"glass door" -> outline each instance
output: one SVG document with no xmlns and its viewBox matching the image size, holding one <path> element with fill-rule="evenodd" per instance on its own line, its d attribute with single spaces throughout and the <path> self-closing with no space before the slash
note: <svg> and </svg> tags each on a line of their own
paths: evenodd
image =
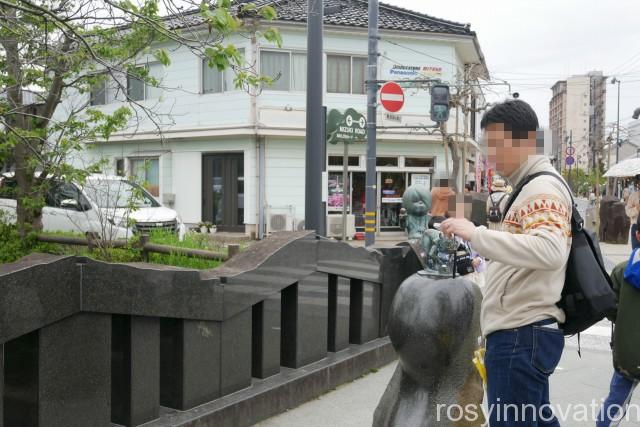
<svg viewBox="0 0 640 427">
<path fill-rule="evenodd" d="M 402 196 L 406 188 L 406 172 L 379 172 L 379 188 L 380 212 L 379 217 L 380 231 L 401 231 L 400 222 L 400 211 L 402 207 Z"/>
<path fill-rule="evenodd" d="M 225 231 L 244 231 L 244 157 L 243 153 L 208 154 L 203 157 L 203 208 L 202 219 L 216 225 L 218 230 Z"/>
</svg>

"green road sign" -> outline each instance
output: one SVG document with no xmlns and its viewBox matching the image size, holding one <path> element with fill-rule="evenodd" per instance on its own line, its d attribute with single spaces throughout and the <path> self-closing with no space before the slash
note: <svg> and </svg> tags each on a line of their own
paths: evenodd
<svg viewBox="0 0 640 427">
<path fill-rule="evenodd" d="M 338 110 L 332 108 L 327 115 L 327 126 L 326 130 L 327 138 L 327 142 L 334 145 L 339 142 L 349 144 L 358 141 L 362 141 L 366 140 L 367 133 L 366 126 L 366 120 L 364 116 L 352 108 L 348 108 L 343 114 Z"/>
</svg>

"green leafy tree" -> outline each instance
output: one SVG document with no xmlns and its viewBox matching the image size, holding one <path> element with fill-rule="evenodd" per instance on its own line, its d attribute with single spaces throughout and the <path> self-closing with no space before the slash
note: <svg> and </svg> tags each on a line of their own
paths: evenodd
<svg viewBox="0 0 640 427">
<path fill-rule="evenodd" d="M 153 121 L 161 135 L 161 114 L 152 107 L 143 105 L 127 94 L 127 79 L 135 78 L 150 86 L 160 87 L 161 82 L 149 75 L 148 69 L 136 63 L 142 55 L 151 55 L 163 65 L 168 66 L 171 58 L 167 49 L 156 48 L 160 42 L 183 46 L 206 59 L 209 66 L 221 70 L 232 68 L 236 74 L 235 85 L 256 94 L 255 88 L 270 82 L 270 78 L 258 74 L 252 64 L 247 64 L 238 49 L 228 41 L 229 36 L 240 33 L 281 44 L 280 36 L 276 29 L 267 26 L 276 16 L 273 7 L 258 8 L 252 4 L 237 4 L 229 0 L 218 0 L 212 3 L 202 1 L 176 0 L 0 0 L 0 170 L 14 169 L 17 183 L 17 223 L 21 235 L 42 228 L 41 219 L 45 193 L 51 177 L 80 180 L 92 171 L 91 167 L 80 169 L 72 167 L 69 157 L 84 147 L 87 142 L 108 140 L 113 133 L 130 128 L 145 118 Z M 107 113 L 91 106 L 89 95 L 107 79 L 117 85 L 117 91 L 124 97 L 121 107 Z M 54 114 L 69 97 L 85 100 L 67 108 L 64 114 Z"/>
</svg>

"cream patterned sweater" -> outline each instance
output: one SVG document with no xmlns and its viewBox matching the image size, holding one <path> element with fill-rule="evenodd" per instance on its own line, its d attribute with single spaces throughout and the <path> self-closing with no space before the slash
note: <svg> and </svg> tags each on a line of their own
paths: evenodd
<svg viewBox="0 0 640 427">
<path fill-rule="evenodd" d="M 507 213 L 501 231 L 490 230 L 479 226 L 472 236 L 470 241 L 474 249 L 483 256 L 492 260 L 488 267 L 481 314 L 482 333 L 486 336 L 495 331 L 515 328 L 548 318 L 554 318 L 561 323 L 565 320 L 564 312 L 555 304 L 560 300 L 571 243 L 571 197 L 560 181 L 550 176 L 540 176 L 525 186 Z M 545 156 L 533 156 L 509 178 L 514 187 L 527 176 L 542 171 L 556 172 Z"/>
</svg>

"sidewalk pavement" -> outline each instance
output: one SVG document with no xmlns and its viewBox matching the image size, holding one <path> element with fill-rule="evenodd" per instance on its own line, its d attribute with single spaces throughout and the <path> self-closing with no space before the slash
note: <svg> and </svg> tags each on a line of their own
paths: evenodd
<svg viewBox="0 0 640 427">
<path fill-rule="evenodd" d="M 604 320 L 582 333 L 580 343 L 582 358 L 577 355 L 577 337 L 568 337 L 562 359 L 550 381 L 551 401 L 556 409 L 556 415 L 567 412 L 568 416 L 560 420 L 562 427 L 582 427 L 595 425 L 594 417 L 608 392 L 610 379 L 613 371 L 610 346 L 611 322 Z M 327 426 L 346 427 L 368 427 L 372 425 L 374 411 L 396 367 L 397 361 L 352 382 L 344 385 L 314 400 L 257 424 L 258 427 L 323 427 Z M 601 243 L 601 249 L 609 271 L 619 262 L 627 260 L 630 252 L 630 246 Z M 621 426 L 640 425 L 640 392 L 630 401 L 633 406 L 629 412 L 630 420 L 621 422 Z"/>
<path fill-rule="evenodd" d="M 576 427 L 593 426 L 602 400 L 607 396 L 611 375 L 613 371 L 610 351 L 583 350 L 581 359 L 575 349 L 566 348 L 560 363 L 550 380 L 551 402 L 558 418 L 562 414 L 567 414 L 559 420 L 562 427 Z M 296 408 L 257 424 L 258 427 L 334 427 L 368 427 L 372 425 L 374 411 L 387 385 L 396 366 L 396 361 L 376 371 Z M 640 425 L 640 392 L 630 402 L 633 406 L 629 411 L 630 420 L 620 424 L 621 426 Z"/>
</svg>

